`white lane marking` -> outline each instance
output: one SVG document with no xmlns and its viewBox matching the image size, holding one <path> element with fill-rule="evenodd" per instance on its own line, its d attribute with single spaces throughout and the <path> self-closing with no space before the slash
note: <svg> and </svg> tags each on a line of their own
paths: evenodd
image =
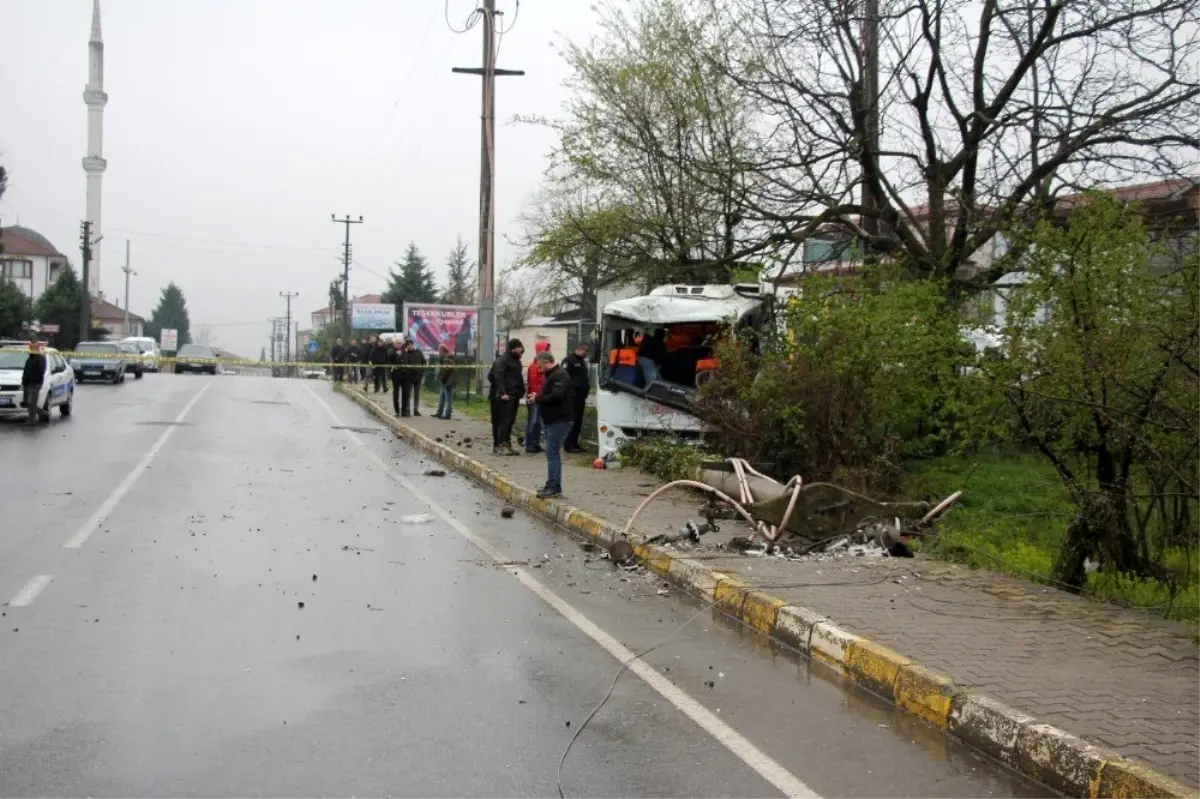
<svg viewBox="0 0 1200 799">
<path fill-rule="evenodd" d="M 175 432 L 176 426 L 170 426 L 164 431 L 151 448 L 112 493 L 68 541 L 62 547 L 70 549 L 79 549 L 104 520 L 110 515 L 120 501 L 131 489 L 170 437 Z M 193 397 L 174 420 L 173 424 L 181 423 L 212 383 L 206 382 Z"/>
<path fill-rule="evenodd" d="M 13 599 L 8 604 L 9 607 L 25 607 L 31 605 L 41 592 L 49 585 L 53 578 L 51 575 L 37 575 L 31 579 Z"/>
<path fill-rule="evenodd" d="M 788 797 L 808 797 L 819 799 L 819 795 L 793 774 L 679 687 L 673 684 L 640 658 L 631 663 L 627 668 L 763 778 Z M 496 562 L 501 564 L 527 588 L 549 605 L 621 663 L 629 662 L 637 654 L 623 645 L 522 568 L 508 565 L 511 561 L 500 551 L 452 516 L 411 481 L 395 471 L 351 430 L 343 429 L 348 438 L 362 448 L 369 459 L 392 479 L 423 502 L 450 526 Z M 339 427 L 345 425 L 326 402 L 306 384 L 301 385 L 323 408 Z"/>
</svg>

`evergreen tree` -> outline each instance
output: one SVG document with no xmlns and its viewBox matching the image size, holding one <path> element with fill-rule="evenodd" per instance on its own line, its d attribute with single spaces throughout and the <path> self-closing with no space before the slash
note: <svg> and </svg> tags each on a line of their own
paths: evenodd
<svg viewBox="0 0 1200 799">
<path fill-rule="evenodd" d="M 162 290 L 159 302 L 147 323 L 145 335 L 160 341 L 162 329 L 174 329 L 178 331 L 178 347 L 190 343 L 190 322 L 183 291 L 172 281 Z"/>
<path fill-rule="evenodd" d="M 474 305 L 476 301 L 476 295 L 475 264 L 470 261 L 466 244 L 459 237 L 447 260 L 447 285 L 440 301 L 446 304 L 467 306 Z"/>
<path fill-rule="evenodd" d="M 430 303 L 438 301 L 438 294 L 433 275 L 426 260 L 414 243 L 410 243 L 403 261 L 396 264 L 399 268 L 399 272 L 392 270 L 389 280 L 389 285 L 382 297 L 384 304 L 395 304 L 398 317 L 402 313 L 404 303 Z"/>
<path fill-rule="evenodd" d="M 19 337 L 22 332 L 22 323 L 30 320 L 33 316 L 33 308 L 32 303 L 22 290 L 12 281 L 5 277 L 0 276 L 0 337 Z"/>
<path fill-rule="evenodd" d="M 68 264 L 58 279 L 47 288 L 38 299 L 34 311 L 35 317 L 43 324 L 51 323 L 59 325 L 59 331 L 54 337 L 55 345 L 61 349 L 73 349 L 81 340 L 79 327 L 81 304 L 84 295 L 81 284 L 73 268 Z"/>
</svg>

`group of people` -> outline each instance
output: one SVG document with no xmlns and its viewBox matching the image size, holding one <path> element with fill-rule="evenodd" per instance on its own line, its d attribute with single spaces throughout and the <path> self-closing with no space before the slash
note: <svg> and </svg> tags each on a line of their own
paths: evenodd
<svg viewBox="0 0 1200 799">
<path fill-rule="evenodd" d="M 373 336 L 360 342 L 356 337 L 347 347 L 339 337 L 331 349 L 331 359 L 334 364 L 333 377 L 335 381 L 359 382 L 373 387 L 373 393 L 387 393 L 390 379 L 394 411 L 398 417 L 421 416 L 419 408 L 420 388 L 426 373 L 427 361 L 424 354 L 411 339 L 389 341 Z M 434 416 L 441 419 L 451 419 L 454 391 L 459 377 L 453 353 L 444 343 L 439 349 L 438 381 L 440 386 L 438 408 Z"/>
<path fill-rule="evenodd" d="M 541 498 L 558 497 L 563 492 L 561 452 L 583 452 L 579 441 L 590 383 L 587 358 L 589 346 L 582 342 L 559 365 L 546 341 L 536 343 L 533 363 L 526 369 L 522 367 L 523 343 L 515 338 L 508 342 L 505 352 L 496 358 L 488 374 L 494 455 L 519 455 L 510 441 L 522 398 L 528 407 L 525 433 L 522 442 L 527 453 L 545 453 L 547 461 L 547 482 L 537 495 Z"/>
</svg>

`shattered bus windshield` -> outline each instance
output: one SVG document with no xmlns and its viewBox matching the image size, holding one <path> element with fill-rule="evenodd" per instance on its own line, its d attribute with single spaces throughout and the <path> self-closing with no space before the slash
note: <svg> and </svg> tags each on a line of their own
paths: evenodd
<svg viewBox="0 0 1200 799">
<path fill-rule="evenodd" d="M 691 389 L 695 389 L 715 366 L 713 346 L 724 325 L 718 322 L 692 322 L 669 324 L 638 324 L 614 317 L 605 320 L 601 368 L 607 382 L 614 388 L 643 390 L 659 381 Z"/>
</svg>

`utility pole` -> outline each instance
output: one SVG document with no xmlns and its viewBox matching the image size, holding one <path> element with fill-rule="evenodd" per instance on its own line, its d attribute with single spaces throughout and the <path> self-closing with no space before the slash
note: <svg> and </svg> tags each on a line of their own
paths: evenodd
<svg viewBox="0 0 1200 799">
<path fill-rule="evenodd" d="M 292 360 L 291 345 L 291 302 L 293 298 L 299 296 L 298 292 L 281 291 L 280 296 L 285 298 L 287 306 L 284 331 L 285 339 L 285 362 L 290 364 Z"/>
<path fill-rule="evenodd" d="M 866 140 L 861 144 L 865 161 L 869 159 L 878 162 L 880 138 L 879 84 L 879 0 L 862 0 L 864 12 L 861 37 L 864 56 L 861 79 L 863 112 L 865 116 Z M 862 226 L 870 235 L 879 236 L 887 228 L 876 215 L 883 203 L 866 179 L 865 168 L 860 189 L 862 206 L 865 212 L 861 221 Z"/>
<path fill-rule="evenodd" d="M 350 313 L 348 287 L 349 283 L 349 273 L 351 257 L 350 224 L 362 224 L 364 220 L 361 214 L 356 221 L 347 214 L 341 221 L 331 214 L 331 221 L 345 225 L 345 234 L 343 248 L 343 275 L 342 279 L 343 285 L 343 300 L 342 323 L 344 339 L 348 342 L 351 334 L 350 327 Z M 331 306 L 330 310 L 331 316 L 334 310 Z"/>
<path fill-rule="evenodd" d="M 86 341 L 90 335 L 90 294 L 88 288 L 88 284 L 90 272 L 90 263 L 92 259 L 92 246 L 98 242 L 93 242 L 91 238 L 92 223 L 84 220 L 81 224 L 81 236 L 80 241 L 82 272 L 81 298 L 79 324 L 80 324 L 79 341 Z"/>
<path fill-rule="evenodd" d="M 129 304 L 130 276 L 138 273 L 130 268 L 130 242 L 127 238 L 126 245 L 126 250 L 125 265 L 122 269 L 125 275 L 125 309 L 123 330 L 126 337 L 131 335 L 130 331 L 129 316 L 130 315 Z"/>
<path fill-rule="evenodd" d="M 479 275 L 478 291 L 479 299 L 479 339 L 477 351 L 478 362 L 485 367 L 495 355 L 495 302 L 494 289 L 495 215 L 494 206 L 495 184 L 495 77 L 500 76 L 524 76 L 524 70 L 505 70 L 496 68 L 496 18 L 502 14 L 496 10 L 495 0 L 482 0 L 481 17 L 483 32 L 483 68 L 452 68 L 453 73 L 479 75 L 482 79 L 481 149 Z M 484 371 L 480 368 L 477 380 L 482 388 Z"/>
</svg>

